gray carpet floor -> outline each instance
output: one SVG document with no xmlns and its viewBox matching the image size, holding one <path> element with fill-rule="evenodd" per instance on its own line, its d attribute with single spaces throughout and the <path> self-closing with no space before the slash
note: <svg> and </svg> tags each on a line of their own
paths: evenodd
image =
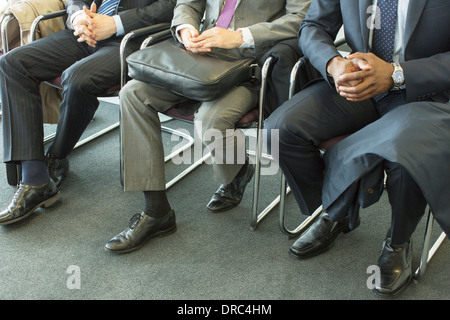
<svg viewBox="0 0 450 320">
<path fill-rule="evenodd" d="M 40 209 L 27 220 L 0 228 L 0 299 L 5 300 L 98 300 L 102 299 L 147 300 L 379 300 L 366 285 L 369 278 L 368 268 L 376 264 L 390 219 L 388 202 L 385 193 L 378 203 L 361 211 L 361 226 L 349 234 L 339 236 L 333 248 L 321 255 L 307 260 L 297 260 L 288 255 L 288 248 L 294 242 L 279 230 L 277 206 L 252 232 L 250 224 L 252 206 L 253 180 L 247 187 L 243 201 L 238 207 L 225 213 L 211 214 L 205 207 L 218 185 L 213 181 L 210 165 L 204 164 L 168 190 L 169 200 L 177 215 L 178 232 L 166 237 L 153 239 L 138 251 L 123 255 L 115 255 L 105 251 L 104 246 L 107 241 L 126 227 L 131 216 L 142 209 L 143 198 L 141 193 L 124 193 L 119 178 L 119 136 L 116 130 L 72 151 L 70 158 L 70 172 L 61 188 L 62 200 L 51 208 Z M 447 238 L 429 264 L 425 276 L 411 285 L 399 300 L 446 300 L 450 298 L 449 275 L 447 267 L 450 263 L 449 242 Z M 109 103 L 102 103 L 85 136 L 118 121 L 118 107 Z M 265 207 L 279 194 L 280 178 L 278 174 L 261 177 L 260 209 Z M 0 170 L 0 202 L 5 208 L 15 189 L 7 184 L 5 170 Z M 414 268 L 418 266 L 424 227 L 424 218 L 413 238 Z M 287 198 L 288 225 L 292 227 L 302 219 L 291 195 Z M 170 127 L 193 131 L 190 124 L 172 119 L 164 124 Z M 167 163 L 166 168 L 168 178 L 175 176 L 184 166 Z M 176 142 L 171 141 L 169 134 L 163 134 L 167 151 L 171 150 Z M 437 237 L 441 231 L 437 226 L 432 237 Z M 46 132 L 54 130 L 54 126 L 46 126 Z"/>
</svg>

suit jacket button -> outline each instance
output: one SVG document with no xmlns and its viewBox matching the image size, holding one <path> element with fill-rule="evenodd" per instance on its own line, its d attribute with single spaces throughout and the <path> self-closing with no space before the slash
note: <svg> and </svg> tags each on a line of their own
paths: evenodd
<svg viewBox="0 0 450 320">
<path fill-rule="evenodd" d="M 366 191 L 370 194 L 373 194 L 374 190 L 374 188 L 370 188 Z"/>
</svg>

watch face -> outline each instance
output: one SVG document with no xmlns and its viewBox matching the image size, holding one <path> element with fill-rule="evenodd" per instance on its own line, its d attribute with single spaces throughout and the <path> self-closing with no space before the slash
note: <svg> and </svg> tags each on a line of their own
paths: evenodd
<svg viewBox="0 0 450 320">
<path fill-rule="evenodd" d="M 393 75 L 393 77 L 394 83 L 398 84 L 402 84 L 404 81 L 403 73 L 400 71 L 396 71 Z"/>
</svg>

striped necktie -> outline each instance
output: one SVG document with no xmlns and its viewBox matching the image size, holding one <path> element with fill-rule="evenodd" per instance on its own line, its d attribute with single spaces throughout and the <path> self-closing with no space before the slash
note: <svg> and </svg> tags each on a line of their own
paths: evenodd
<svg viewBox="0 0 450 320">
<path fill-rule="evenodd" d="M 381 21 L 380 28 L 375 28 L 373 32 L 372 48 L 372 52 L 378 57 L 389 63 L 393 62 L 394 43 L 396 26 L 397 18 L 397 12 L 398 0 L 378 0 L 377 5 L 380 11 L 380 17 Z M 388 91 L 374 97 L 375 100 L 378 101 L 389 93 Z"/>
<path fill-rule="evenodd" d="M 117 6 L 119 2 L 119 0 L 103 0 L 99 10 L 98 9 L 98 14 L 102 14 L 112 16 L 114 13 Z"/>
<path fill-rule="evenodd" d="M 233 17 L 236 6 L 237 0 L 226 0 L 225 4 L 221 12 L 217 21 L 216 26 L 221 28 L 228 29 L 229 26 Z"/>
</svg>

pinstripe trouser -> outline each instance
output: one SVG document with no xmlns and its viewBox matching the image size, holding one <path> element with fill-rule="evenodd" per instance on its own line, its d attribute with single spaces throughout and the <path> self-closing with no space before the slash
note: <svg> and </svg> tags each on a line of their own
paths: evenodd
<svg viewBox="0 0 450 320">
<path fill-rule="evenodd" d="M 120 38 L 115 38 L 99 42 L 95 49 L 77 41 L 77 37 L 73 35 L 73 30 L 66 29 L 21 47 L 14 49 L 0 59 L 0 80 L 2 111 L 4 150 L 4 162 L 40 159 L 44 158 L 42 104 L 39 89 L 40 82 L 54 79 L 61 75 L 63 88 L 63 99 L 60 106 L 60 115 L 55 139 L 48 151 L 59 158 L 63 158 L 70 153 L 94 115 L 98 107 L 97 96 L 120 82 L 120 61 L 119 54 Z"/>
</svg>

